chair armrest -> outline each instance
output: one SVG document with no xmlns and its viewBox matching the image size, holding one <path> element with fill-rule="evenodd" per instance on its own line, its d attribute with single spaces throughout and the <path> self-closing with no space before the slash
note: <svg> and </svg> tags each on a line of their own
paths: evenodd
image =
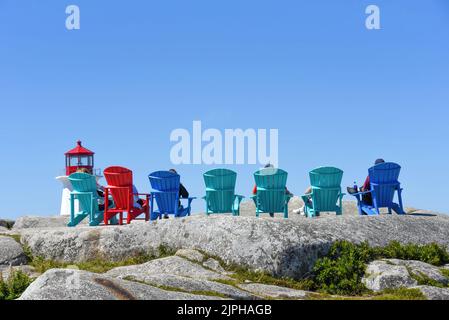
<svg viewBox="0 0 449 320">
<path fill-rule="evenodd" d="M 128 189 L 129 191 L 130 187 L 126 187 L 110 186 L 105 186 L 104 189 Z"/>
<path fill-rule="evenodd" d="M 141 196 L 139 195 L 144 196 L 151 196 L 151 194 L 147 193 L 133 193 L 133 195 L 138 195 Z"/>
<path fill-rule="evenodd" d="M 373 192 L 370 190 L 367 191 L 361 192 L 350 194 L 353 196 L 357 196 L 369 193 Z"/>
<path fill-rule="evenodd" d="M 156 194 L 171 193 L 176 194 L 180 191 L 151 191 L 152 194 Z"/>
<path fill-rule="evenodd" d="M 72 191 L 71 194 L 76 195 L 92 195 L 97 192 L 86 192 Z"/>
</svg>

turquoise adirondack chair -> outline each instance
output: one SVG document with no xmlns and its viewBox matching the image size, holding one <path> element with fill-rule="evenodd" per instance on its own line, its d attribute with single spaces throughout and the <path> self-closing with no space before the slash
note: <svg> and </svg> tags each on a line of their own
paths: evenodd
<svg viewBox="0 0 449 320">
<path fill-rule="evenodd" d="M 278 213 L 280 212 L 284 214 L 284 218 L 288 218 L 288 203 L 292 195 L 286 193 L 286 186 L 288 173 L 284 170 L 273 168 L 264 168 L 254 173 L 254 176 L 257 189 L 256 195 L 250 197 L 254 200 L 256 207 L 256 216 L 259 217 L 261 213 Z"/>
<path fill-rule="evenodd" d="M 357 198 L 359 211 L 360 215 L 366 214 L 367 215 L 380 215 L 380 208 L 388 208 L 388 213 L 391 214 L 392 210 L 399 214 L 405 214 L 402 201 L 402 189 L 399 181 L 398 180 L 401 168 L 398 164 L 389 162 L 383 163 L 374 166 L 369 169 L 370 190 L 353 194 Z M 372 200 L 372 204 L 366 203 L 363 201 L 362 194 L 371 193 Z M 393 203 L 395 192 L 398 196 L 398 203 Z"/>
<path fill-rule="evenodd" d="M 68 178 L 72 185 L 73 189 L 70 195 L 71 210 L 70 221 L 68 224 L 69 227 L 73 227 L 79 224 L 84 218 L 89 217 L 89 226 L 98 226 L 103 220 L 103 216 L 104 212 L 99 210 L 98 202 L 99 198 L 97 191 L 97 187 L 96 178 L 92 175 L 85 173 L 73 173 Z M 76 198 L 79 202 L 80 213 L 75 213 L 75 207 L 74 203 Z"/>
<path fill-rule="evenodd" d="M 237 216 L 240 214 L 240 204 L 244 196 L 238 195 L 235 194 L 235 189 L 237 173 L 228 169 L 214 169 L 203 174 L 204 180 L 206 187 L 206 194 L 203 198 L 206 202 L 206 215 L 225 213 L 232 213 L 232 215 Z"/>
<path fill-rule="evenodd" d="M 178 174 L 168 171 L 157 171 L 148 175 L 152 189 L 151 194 L 151 198 L 150 219 L 152 220 L 161 219 L 163 214 L 171 214 L 177 217 L 181 217 L 190 216 L 191 212 L 191 204 L 195 197 L 190 197 L 187 199 L 187 207 L 180 206 L 179 190 L 180 186 L 180 177 Z M 157 210 L 155 209 L 154 200 L 156 200 Z"/>
<path fill-rule="evenodd" d="M 310 217 L 319 216 L 320 212 L 334 212 L 338 215 L 342 215 L 342 199 L 345 194 L 341 192 L 341 183 L 343 175 L 343 171 L 337 168 L 331 167 L 321 167 L 313 170 L 309 173 L 312 191 L 312 193 L 308 195 L 303 195 L 302 198 L 305 204 L 304 209 L 306 216 Z"/>
</svg>

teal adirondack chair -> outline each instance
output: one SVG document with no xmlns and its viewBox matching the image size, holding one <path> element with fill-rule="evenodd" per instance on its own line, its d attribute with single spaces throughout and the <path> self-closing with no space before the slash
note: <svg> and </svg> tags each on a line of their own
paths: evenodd
<svg viewBox="0 0 449 320">
<path fill-rule="evenodd" d="M 321 167 L 313 170 L 309 173 L 312 191 L 311 195 L 303 195 L 302 198 L 305 204 L 304 209 L 306 216 L 310 217 L 319 216 L 320 212 L 334 212 L 338 215 L 342 215 L 342 199 L 345 194 L 341 192 L 341 183 L 343 175 L 343 171 L 337 168 L 331 167 Z"/>
<path fill-rule="evenodd" d="M 288 203 L 292 195 L 286 193 L 286 186 L 288 173 L 284 170 L 273 168 L 264 168 L 254 173 L 254 176 L 257 189 L 257 193 L 252 198 L 256 205 L 256 216 L 259 217 L 261 213 L 278 213 L 280 212 L 284 214 L 284 218 L 288 218 Z"/>
<path fill-rule="evenodd" d="M 235 194 L 235 189 L 237 173 L 231 170 L 225 169 L 214 169 L 203 174 L 206 187 L 206 194 L 203 198 L 206 202 L 206 215 L 225 213 L 231 213 L 235 216 L 239 215 L 240 204 L 244 196 L 238 195 Z"/>
<path fill-rule="evenodd" d="M 92 175 L 85 173 L 73 173 L 68 178 L 72 185 L 73 189 L 70 195 L 71 209 L 70 221 L 68 224 L 69 227 L 73 227 L 79 224 L 84 218 L 89 217 L 89 226 L 98 226 L 103 220 L 103 216 L 104 212 L 99 210 L 98 202 L 99 198 L 97 191 L 97 187 L 96 178 Z M 81 211 L 75 214 L 74 205 L 75 199 L 79 200 L 79 207 Z"/>
</svg>

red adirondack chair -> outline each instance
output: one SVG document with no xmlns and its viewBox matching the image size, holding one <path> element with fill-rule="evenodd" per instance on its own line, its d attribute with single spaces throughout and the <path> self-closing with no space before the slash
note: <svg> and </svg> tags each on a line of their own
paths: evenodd
<svg viewBox="0 0 449 320">
<path fill-rule="evenodd" d="M 145 214 L 145 220 L 149 221 L 149 206 L 150 194 L 135 194 L 147 197 L 142 208 L 138 208 L 134 207 L 134 201 L 133 184 L 132 171 L 123 167 L 114 166 L 104 169 L 104 175 L 108 185 L 105 189 L 105 201 L 104 224 L 107 225 L 110 219 L 118 214 L 119 214 L 119 224 L 123 225 L 123 212 L 127 212 L 127 225 L 141 214 Z M 114 201 L 114 206 L 109 209 L 108 198 L 109 194 L 111 194 Z"/>
</svg>

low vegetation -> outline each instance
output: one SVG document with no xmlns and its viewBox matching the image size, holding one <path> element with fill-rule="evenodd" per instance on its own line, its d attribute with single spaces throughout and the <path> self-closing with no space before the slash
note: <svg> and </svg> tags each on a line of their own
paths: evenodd
<svg viewBox="0 0 449 320">
<path fill-rule="evenodd" d="M 138 254 L 133 257 L 117 262 L 109 261 L 103 258 L 92 259 L 85 262 L 73 263 L 67 263 L 50 260 L 45 259 L 41 257 L 34 257 L 29 254 L 30 261 L 30 265 L 35 268 L 36 272 L 43 273 L 49 269 L 60 268 L 66 268 L 74 265 L 81 270 L 97 273 L 104 273 L 114 268 L 118 267 L 141 264 L 157 258 L 161 258 L 174 255 L 174 251 L 164 246 L 160 246 L 157 253 L 144 253 Z"/>
<path fill-rule="evenodd" d="M 393 258 L 407 260 L 417 260 L 438 266 L 442 265 L 449 262 L 449 256 L 446 249 L 436 244 L 431 244 L 421 245 L 411 244 L 403 245 L 397 242 L 391 242 L 388 246 L 380 248 L 369 247 L 368 243 L 355 244 L 345 241 L 340 241 L 333 244 L 327 256 L 318 260 L 315 265 L 313 271 L 313 281 L 316 290 L 331 294 L 358 295 L 365 293 L 367 290 L 361 281 L 365 272 L 366 264 L 374 260 L 386 258 Z M 434 281 L 422 276 L 418 282 L 424 284 L 434 285 Z"/>
<path fill-rule="evenodd" d="M 20 296 L 31 283 L 33 280 L 26 274 L 19 270 L 17 271 L 12 270 L 9 275 L 9 277 L 4 281 L 3 276 L 0 272 L 0 300 L 13 300 L 19 298 Z"/>
<path fill-rule="evenodd" d="M 314 299 L 365 299 L 388 300 L 417 300 L 425 298 L 419 290 L 402 288 L 393 290 L 389 290 L 376 294 L 368 290 L 361 281 L 364 275 L 368 263 L 374 260 L 387 258 L 389 259 L 416 260 L 439 266 L 449 263 L 449 256 L 445 248 L 435 244 L 418 245 L 414 244 L 403 245 L 397 242 L 392 242 L 385 247 L 371 247 L 367 242 L 356 244 L 346 241 L 338 241 L 332 245 L 327 255 L 317 260 L 312 272 L 308 278 L 299 280 L 288 278 L 278 278 L 263 272 L 254 272 L 237 265 L 227 265 L 219 258 L 207 255 L 203 252 L 205 259 L 214 258 L 231 274 L 232 280 L 218 280 L 218 282 L 234 286 L 247 281 L 285 287 L 300 290 L 315 291 Z M 157 252 L 149 254 L 140 254 L 128 259 L 117 262 L 113 262 L 100 258 L 74 264 L 64 263 L 33 256 L 28 248 L 24 245 L 24 250 L 36 272 L 43 273 L 49 269 L 75 267 L 84 270 L 97 273 L 103 273 L 117 267 L 140 264 L 147 262 L 154 259 L 174 255 L 176 251 L 164 246 L 160 246 Z M 0 300 L 9 299 L 17 299 L 33 280 L 21 271 L 12 272 L 7 280 L 0 280 Z M 416 275 L 412 276 L 422 285 L 440 286 L 442 285 L 423 275 Z M 442 274 L 449 278 L 449 270 L 442 269 Z M 201 294 L 211 294 L 206 291 Z M 174 288 L 165 288 L 170 291 Z M 21 240 L 17 237 L 13 236 L 17 240 Z"/>
</svg>

